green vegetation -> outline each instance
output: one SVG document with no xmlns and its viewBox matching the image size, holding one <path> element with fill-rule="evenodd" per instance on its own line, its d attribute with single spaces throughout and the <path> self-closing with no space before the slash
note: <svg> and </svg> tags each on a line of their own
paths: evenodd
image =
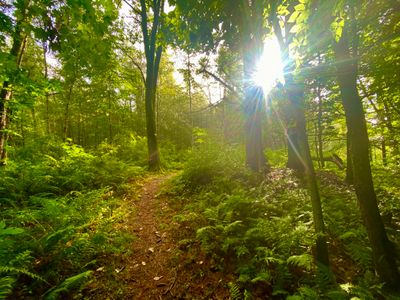
<svg viewBox="0 0 400 300">
<path fill-rule="evenodd" d="M 339 176 L 330 171 L 322 171 L 318 173 L 321 190 L 332 271 L 318 268 L 312 256 L 315 250 L 313 244 L 314 238 L 310 198 L 304 183 L 290 169 L 278 168 L 272 169 L 267 176 L 256 176 L 244 169 L 239 149 L 228 149 L 223 145 L 208 143 L 195 150 L 186 165 L 182 174 L 172 182 L 171 201 L 184 211 L 174 217 L 183 226 L 190 226 L 193 230 L 189 236 L 181 237 L 187 240 L 199 240 L 202 248 L 222 271 L 237 274 L 237 280 L 229 285 L 232 299 L 251 299 L 267 295 L 292 299 L 347 299 L 355 296 L 361 299 L 376 299 L 385 295 L 382 283 L 375 277 L 371 249 L 368 245 L 367 232 L 360 222 L 360 216 L 354 192 Z M 376 177 L 381 197 L 385 207 L 397 205 L 399 199 L 393 194 L 389 195 L 393 185 L 384 188 L 385 179 Z M 396 226 L 392 220 L 386 224 L 392 240 L 396 240 L 394 247 L 398 247 Z M 390 172 L 398 173 L 397 167 Z M 336 276 L 333 284 L 331 276 Z"/>
<path fill-rule="evenodd" d="M 245 299 L 399 299 L 400 265 L 400 6 L 395 0 L 136 0 L 0 0 L 0 299 L 98 299 L 103 292 L 105 298 L 190 297 Z M 160 186 L 169 176 L 174 177 L 160 192 Z M 179 276 L 193 275 L 193 283 Z M 150 267 L 164 273 L 151 275 Z"/>
<path fill-rule="evenodd" d="M 77 292 L 90 275 L 108 255 L 122 253 L 130 250 L 125 246 L 134 238 L 122 229 L 117 230 L 114 225 L 122 221 L 129 212 L 122 208 L 120 198 L 130 188 L 126 183 L 128 179 L 142 176 L 144 171 L 142 167 L 129 165 L 118 157 L 119 151 L 101 144 L 101 155 L 87 152 L 77 145 L 51 140 L 42 140 L 32 142 L 14 153 L 18 157 L 1 170 L 1 188 L 0 197 L 1 213 L 0 234 L 1 238 L 0 247 L 1 294 L 5 297 L 14 287 L 18 297 L 41 295 L 46 299 L 59 299 L 64 293 Z"/>
</svg>

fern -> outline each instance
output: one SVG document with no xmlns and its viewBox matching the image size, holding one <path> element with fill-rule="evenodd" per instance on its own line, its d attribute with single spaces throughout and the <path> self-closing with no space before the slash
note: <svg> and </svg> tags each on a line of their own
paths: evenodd
<svg viewBox="0 0 400 300">
<path fill-rule="evenodd" d="M 4 277 L 0 277 L 0 299 L 6 299 L 9 294 L 11 294 L 13 288 L 16 281 L 16 279 L 10 276 L 6 276 Z"/>
<path fill-rule="evenodd" d="M 251 280 L 252 283 L 263 282 L 268 282 L 272 280 L 273 279 L 271 274 L 268 269 L 266 269 L 259 273 L 258 273 L 256 277 Z"/>
<path fill-rule="evenodd" d="M 372 266 L 372 252 L 371 248 L 364 245 L 358 242 L 353 242 L 345 246 L 346 250 L 349 254 L 353 260 L 355 260 L 361 266 L 365 269 L 370 269 Z"/>
<path fill-rule="evenodd" d="M 68 278 L 66 279 L 59 285 L 50 289 L 44 296 L 44 300 L 56 300 L 60 298 L 63 294 L 68 292 L 72 290 L 72 289 L 76 289 L 80 287 L 91 276 L 92 271 L 86 271 L 84 272 Z"/>
<path fill-rule="evenodd" d="M 310 255 L 306 253 L 299 255 L 295 255 L 291 256 L 287 259 L 287 263 L 294 266 L 303 268 L 307 270 L 307 271 L 311 271 L 313 263 L 313 257 Z"/>
<path fill-rule="evenodd" d="M 10 227 L 6 228 L 6 225 L 4 221 L 1 221 L 0 224 L 0 237 L 3 236 L 18 235 L 24 232 L 24 230 L 20 228 L 18 228 Z"/>
<path fill-rule="evenodd" d="M 320 289 L 321 290 L 326 290 L 335 282 L 334 275 L 330 269 L 330 268 L 322 264 L 318 264 L 317 272 L 316 277 L 316 281 L 317 285 Z"/>
<path fill-rule="evenodd" d="M 0 273 L 17 274 L 23 274 L 28 276 L 34 279 L 47 283 L 47 282 L 45 279 L 38 275 L 31 272 L 26 269 L 22 268 L 18 268 L 7 266 L 0 266 Z"/>
<path fill-rule="evenodd" d="M 241 294 L 240 287 L 236 284 L 237 283 L 229 282 L 228 287 L 229 285 L 230 296 L 232 300 L 239 300 L 243 299 L 242 292 Z"/>
</svg>

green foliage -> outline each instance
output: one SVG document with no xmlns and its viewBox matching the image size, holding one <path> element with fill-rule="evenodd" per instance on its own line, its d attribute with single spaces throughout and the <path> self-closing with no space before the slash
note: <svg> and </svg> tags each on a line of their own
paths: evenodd
<svg viewBox="0 0 400 300">
<path fill-rule="evenodd" d="M 92 272 L 93 271 L 86 271 L 71 277 L 65 279 L 62 283 L 55 287 L 51 289 L 44 295 L 44 299 L 49 300 L 54 300 L 58 299 L 67 293 L 69 293 L 72 289 L 76 289 L 80 287 L 83 283 L 89 279 Z"/>
<path fill-rule="evenodd" d="M 243 162 L 243 154 L 240 149 L 234 148 L 230 148 L 224 145 L 209 141 L 209 137 L 202 135 L 201 140 L 203 141 L 194 148 L 184 168 L 184 171 L 181 177 L 181 183 L 189 189 L 192 190 L 200 189 L 205 186 L 212 185 L 217 188 L 231 190 L 234 188 L 232 179 L 239 179 L 242 177 L 250 176 L 250 174 L 245 168 Z"/>
<path fill-rule="evenodd" d="M 360 222 L 360 216 L 355 197 L 351 190 L 333 174 L 328 172 L 320 174 L 322 197 L 328 237 L 335 247 L 341 247 L 338 254 L 341 261 L 348 261 L 357 266 L 358 272 L 353 279 L 354 289 L 347 293 L 337 286 L 332 285 L 333 279 L 331 270 L 316 266 L 312 254 L 315 239 L 310 202 L 306 191 L 302 187 L 302 183 L 289 170 L 276 169 L 264 178 L 250 176 L 241 168 L 231 169 L 234 151 L 220 149 L 217 145 L 205 142 L 195 149 L 182 174 L 175 182 L 175 199 L 181 199 L 185 207 L 183 212 L 174 219 L 183 225 L 196 228 L 196 239 L 200 242 L 203 249 L 217 264 L 219 268 L 231 270 L 234 265 L 237 282 L 229 285 L 232 298 L 244 299 L 244 290 L 256 297 L 260 291 L 267 291 L 276 297 L 287 296 L 291 299 L 345 299 L 350 296 L 363 298 L 381 294 L 376 277 L 368 275 L 373 268 L 371 251 L 369 247 L 366 231 Z M 333 264 L 337 264 L 338 258 L 334 258 Z"/>
<path fill-rule="evenodd" d="M 231 282 L 228 284 L 230 292 L 230 296 L 232 300 L 238 300 L 242 299 L 242 294 L 240 290 L 240 287 L 236 284 L 232 282 Z"/>
<path fill-rule="evenodd" d="M 10 276 L 3 276 L 5 277 L 0 277 L 0 299 L 6 299 L 7 296 L 11 293 L 16 281 L 16 279 Z"/>
<path fill-rule="evenodd" d="M 8 165 L 0 170 L 2 174 L 0 181 L 0 203 L 1 207 L 0 220 L 0 266 L 1 294 L 10 294 L 13 289 L 40 295 L 53 286 L 46 294 L 46 299 L 58 299 L 76 291 L 88 279 L 92 269 L 102 262 L 99 258 L 118 253 L 126 253 L 125 245 L 133 238 L 121 229 L 115 230 L 114 224 L 125 217 L 118 196 L 126 191 L 124 183 L 129 179 L 137 177 L 144 173 L 142 168 L 120 160 L 112 147 L 99 149 L 90 153 L 78 146 L 71 143 L 60 143 L 54 140 L 40 140 L 25 144 L 27 148 L 16 149 L 15 154 L 19 159 L 9 161 Z M 24 280 L 27 276 L 31 281 Z"/>
</svg>

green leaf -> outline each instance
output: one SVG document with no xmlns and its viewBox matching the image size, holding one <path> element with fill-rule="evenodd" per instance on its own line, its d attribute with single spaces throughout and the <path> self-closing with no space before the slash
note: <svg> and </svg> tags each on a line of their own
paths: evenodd
<svg viewBox="0 0 400 300">
<path fill-rule="evenodd" d="M 11 227 L 5 228 L 5 222 L 3 221 L 1 222 L 0 223 L 0 236 L 12 235 L 16 235 L 20 234 L 24 232 L 24 230 L 20 228 Z"/>
<path fill-rule="evenodd" d="M 305 5 L 303 4 L 299 4 L 295 6 L 295 11 L 304 11 L 305 9 Z"/>
<path fill-rule="evenodd" d="M 287 263 L 295 266 L 304 268 L 308 271 L 310 271 L 312 268 L 313 261 L 313 257 L 310 255 L 306 253 L 305 254 L 299 255 L 295 255 L 291 256 L 287 259 Z"/>
<path fill-rule="evenodd" d="M 88 280 L 92 273 L 92 271 L 86 271 L 66 279 L 59 285 L 47 291 L 44 297 L 45 300 L 55 300 L 59 299 L 63 292 L 67 292 L 73 289 L 76 289 L 83 285 L 84 282 Z"/>
<path fill-rule="evenodd" d="M 12 277 L 8 276 L 4 276 L 6 277 L 0 277 L 0 299 L 6 299 L 9 294 L 11 294 L 13 287 L 16 281 L 16 279 Z"/>
<path fill-rule="evenodd" d="M 294 23 L 299 15 L 300 15 L 300 12 L 299 11 L 295 11 L 290 17 L 288 21 L 288 23 Z"/>
</svg>

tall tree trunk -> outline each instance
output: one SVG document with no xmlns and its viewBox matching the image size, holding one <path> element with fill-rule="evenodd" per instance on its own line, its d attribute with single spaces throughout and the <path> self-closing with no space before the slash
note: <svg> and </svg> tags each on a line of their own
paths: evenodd
<svg viewBox="0 0 400 300">
<path fill-rule="evenodd" d="M 8 138 L 7 125 L 8 127 L 8 120 L 10 119 L 8 107 L 8 103 L 12 96 L 12 87 L 15 74 L 8 74 L 9 79 L 3 82 L 0 94 L 0 166 L 5 165 L 7 157 L 6 145 Z M 27 36 L 23 34 L 22 23 L 26 21 L 27 10 L 29 5 L 30 1 L 25 1 L 24 5 L 20 14 L 20 19 L 17 20 L 15 27 L 15 31 L 13 35 L 13 42 L 12 47 L 10 51 L 10 55 L 16 64 L 17 68 L 21 65 L 23 53 L 26 45 Z"/>
<path fill-rule="evenodd" d="M 153 20 L 150 32 L 149 33 L 148 24 L 147 5 L 145 0 L 140 0 L 141 8 L 141 26 L 145 51 L 146 61 L 146 71 L 145 94 L 146 126 L 147 134 L 148 156 L 148 164 L 150 170 L 158 170 L 160 167 L 160 159 L 156 129 L 156 95 L 157 83 L 162 52 L 162 45 L 157 46 L 157 37 L 160 26 L 162 14 L 163 14 L 164 0 L 153 0 L 151 7 L 153 11 Z"/>
<path fill-rule="evenodd" d="M 326 240 L 324 223 L 320 195 L 314 168 L 312 161 L 308 139 L 306 124 L 306 120 L 304 108 L 304 92 L 303 85 L 295 81 L 292 74 L 294 70 L 289 63 L 284 73 L 285 73 L 285 84 L 284 88 L 286 92 L 290 105 L 290 125 L 287 130 L 288 134 L 288 152 L 289 156 L 288 163 L 294 169 L 300 171 L 304 174 L 307 181 L 311 199 L 314 226 L 316 234 L 316 239 L 315 258 L 318 264 L 329 268 L 329 255 Z M 285 34 L 284 36 L 276 15 L 272 14 L 270 18 L 276 36 L 280 46 L 284 61 L 290 61 L 289 48 L 291 42 L 292 36 L 289 25 L 285 23 Z"/>
<path fill-rule="evenodd" d="M 48 92 L 46 90 L 45 96 L 46 102 L 45 100 L 46 114 L 46 132 L 49 136 L 50 132 L 50 123 L 49 104 L 49 99 L 50 97 Z M 48 72 L 47 53 L 47 46 L 46 42 L 43 42 L 42 45 L 43 53 L 44 73 L 44 78 L 47 82 L 48 78 Z"/>
<path fill-rule="evenodd" d="M 262 121 L 264 113 L 264 95 L 262 89 L 251 84 L 254 71 L 255 63 L 253 54 L 245 50 L 243 61 L 244 71 L 244 80 L 245 84 L 244 95 L 244 111 L 246 120 L 245 123 L 246 149 L 246 163 L 254 172 L 261 172 L 267 168 L 266 160 L 263 152 L 262 135 Z"/>
<path fill-rule="evenodd" d="M 188 51 L 187 54 L 187 85 L 189 101 L 189 109 L 190 121 L 191 141 L 191 146 L 192 148 L 194 144 L 194 140 L 193 127 L 194 127 L 192 109 L 193 104 L 192 101 L 192 79 L 191 66 L 190 55 Z"/>
<path fill-rule="evenodd" d="M 323 153 L 323 126 L 322 124 L 323 106 L 321 93 L 320 86 L 318 86 L 317 89 L 318 104 L 317 129 L 317 135 L 319 159 L 321 167 L 323 168 L 325 167 L 325 163 Z"/>
<path fill-rule="evenodd" d="M 292 106 L 294 122 L 297 136 L 297 148 L 295 149 L 298 160 L 302 165 L 301 169 L 302 169 L 308 184 L 311 199 L 314 227 L 317 236 L 315 254 L 316 261 L 324 266 L 329 267 L 329 255 L 326 240 L 321 201 L 316 177 L 314 167 L 312 161 L 306 126 L 306 121 L 304 109 L 304 92 L 302 87 L 298 84 L 294 82 L 293 78 L 287 76 L 288 80 L 285 85 L 286 90 Z"/>
<path fill-rule="evenodd" d="M 63 140 L 66 141 L 70 134 L 69 133 L 69 123 L 70 109 L 70 105 L 72 97 L 72 94 L 74 83 L 73 81 L 70 85 L 66 101 L 64 113 L 63 128 L 63 133 L 62 131 L 63 136 Z"/>
<path fill-rule="evenodd" d="M 294 82 L 292 77 L 289 72 L 285 72 L 285 88 L 288 98 L 289 105 L 286 108 L 286 115 L 287 121 L 286 134 L 288 149 L 288 159 L 286 167 L 301 173 L 305 173 L 305 163 L 303 157 L 300 152 L 301 145 L 301 131 L 300 124 L 297 119 L 299 114 L 299 109 L 301 106 L 303 101 L 302 97 L 299 97 L 299 92 L 302 92 L 297 90 L 298 86 Z"/>
<path fill-rule="evenodd" d="M 354 182 L 352 159 L 351 140 L 351 139 L 348 131 L 347 130 L 346 137 L 346 154 L 347 158 L 346 169 L 346 173 L 345 182 L 348 184 L 353 184 Z"/>
<path fill-rule="evenodd" d="M 390 244 L 380 215 L 372 179 L 369 157 L 369 142 L 363 106 L 357 90 L 357 82 L 358 68 L 356 59 L 351 55 L 350 50 L 346 27 L 345 27 L 341 38 L 334 48 L 337 62 L 337 75 L 346 117 L 346 121 L 351 147 L 351 155 L 355 189 L 365 226 L 367 230 L 373 253 L 373 257 L 376 271 L 382 280 L 391 288 L 399 288 L 400 278 Z"/>
<path fill-rule="evenodd" d="M 253 76 L 256 70 L 256 65 L 262 53 L 263 48 L 262 29 L 263 25 L 262 18 L 262 10 L 259 9 L 260 1 L 255 1 L 251 3 L 243 1 L 239 7 L 242 12 L 241 21 L 242 19 L 241 29 L 242 41 L 241 39 L 242 49 L 243 71 L 244 93 L 244 111 L 246 120 L 245 123 L 246 149 L 246 163 L 249 168 L 256 172 L 260 172 L 268 169 L 267 162 L 263 152 L 262 133 L 262 123 L 265 112 L 264 96 L 262 88 L 254 85 Z"/>
<path fill-rule="evenodd" d="M 382 134 L 381 146 L 382 156 L 382 162 L 385 167 L 387 164 L 387 158 L 386 145 L 386 141 L 384 135 Z"/>
<path fill-rule="evenodd" d="M 158 170 L 160 167 L 160 160 L 158 144 L 156 129 L 156 113 L 155 109 L 156 93 L 156 86 L 157 78 L 154 73 L 154 69 L 149 66 L 147 69 L 145 96 L 146 120 L 147 137 L 148 151 L 149 156 L 148 161 L 150 170 Z M 159 52 L 160 52 L 159 56 L 161 56 L 161 46 Z"/>
</svg>

